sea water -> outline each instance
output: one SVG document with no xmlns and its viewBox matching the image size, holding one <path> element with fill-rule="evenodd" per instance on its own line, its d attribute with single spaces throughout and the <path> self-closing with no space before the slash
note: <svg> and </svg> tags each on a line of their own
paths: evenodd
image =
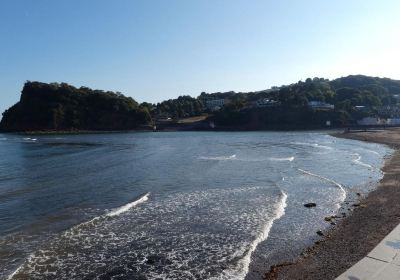
<svg viewBox="0 0 400 280">
<path fill-rule="evenodd" d="M 382 176 L 381 168 L 385 157 L 391 153 L 390 149 L 382 145 L 335 138 L 320 132 L 172 132 L 168 133 L 133 133 L 41 136 L 29 137 L 13 134 L 0 134 L 0 279 L 240 279 L 256 277 L 260 266 L 267 266 L 294 256 L 317 238 L 316 231 L 327 227 L 324 217 L 337 214 L 359 194 L 367 194 Z M 302 205 L 311 201 L 318 206 L 309 210 Z"/>
</svg>

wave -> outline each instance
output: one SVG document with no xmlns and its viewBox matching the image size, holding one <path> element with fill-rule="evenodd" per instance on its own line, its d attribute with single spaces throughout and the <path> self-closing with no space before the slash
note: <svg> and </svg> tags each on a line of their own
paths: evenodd
<svg viewBox="0 0 400 280">
<path fill-rule="evenodd" d="M 125 212 L 138 205 L 147 201 L 150 194 L 149 192 L 147 193 L 138 199 L 134 201 L 120 207 L 115 209 L 110 212 L 106 214 L 106 216 L 111 217 L 117 216 Z"/>
<path fill-rule="evenodd" d="M 381 155 L 377 152 L 372 150 L 364 150 L 366 151 L 377 155 L 379 156 Z"/>
<path fill-rule="evenodd" d="M 23 263 L 9 275 L 8 276 L 6 279 L 8 280 L 12 280 L 14 277 L 15 276 L 23 269 L 25 262 Z M 33 260 L 34 255 L 32 252 L 26 260 L 26 262 L 29 262 L 32 258 Z"/>
<path fill-rule="evenodd" d="M 322 145 L 317 143 L 313 143 L 299 142 L 293 142 L 289 144 L 298 145 L 307 146 L 323 149 L 328 150 L 332 150 L 333 148 L 329 146 Z"/>
<path fill-rule="evenodd" d="M 285 210 L 287 206 L 287 194 L 281 191 L 281 199 L 277 204 L 274 212 L 274 218 L 269 221 L 260 232 L 256 237 L 254 241 L 250 244 L 250 248 L 247 251 L 243 258 L 239 260 L 237 267 L 240 270 L 238 271 L 234 269 L 225 270 L 222 275 L 216 278 L 209 278 L 214 280 L 221 279 L 244 279 L 248 273 L 251 261 L 251 256 L 256 249 L 259 244 L 267 239 L 269 235 L 271 229 L 275 221 L 279 219 L 285 214 Z"/>
<path fill-rule="evenodd" d="M 366 167 L 370 169 L 374 169 L 374 167 L 372 165 L 365 163 L 361 161 L 361 155 L 358 154 L 358 153 L 354 153 L 356 154 L 352 154 L 357 157 L 356 159 L 352 160 L 353 163 Z"/>
<path fill-rule="evenodd" d="M 65 232 L 64 232 L 63 236 L 69 236 L 75 234 L 77 230 L 81 229 L 83 227 L 94 225 L 98 221 L 108 217 L 112 217 L 117 216 L 144 202 L 148 200 L 150 193 L 148 192 L 140 197 L 140 198 L 132 202 L 126 204 L 120 207 L 116 208 L 105 214 L 95 217 L 92 219 L 88 221 L 76 225 Z"/>
<path fill-rule="evenodd" d="M 290 162 L 294 160 L 296 158 L 292 156 L 293 157 L 279 158 L 269 158 L 269 160 L 274 161 L 290 161 Z"/>
<path fill-rule="evenodd" d="M 99 216 L 96 217 L 88 221 L 79 224 L 69 229 L 61 235 L 65 237 L 67 236 L 71 236 L 79 232 L 79 229 L 81 229 L 86 226 L 92 225 L 96 222 L 100 220 L 103 220 L 108 217 L 112 217 L 117 216 L 125 212 L 138 205 L 147 201 L 149 197 L 150 193 L 151 192 L 148 192 L 140 197 L 140 198 L 132 202 L 126 204 L 109 212 L 106 214 Z M 24 268 L 25 264 L 29 263 L 31 259 L 32 259 L 36 256 L 33 252 L 16 270 L 7 277 L 7 280 L 11 280 Z"/>
<path fill-rule="evenodd" d="M 103 218 L 108 217 L 112 217 L 117 216 L 146 201 L 147 201 L 150 194 L 150 192 L 148 192 L 140 197 L 140 198 L 132 202 L 126 204 L 120 207 L 114 209 L 107 213 L 103 215 L 97 216 L 90 220 L 77 225 L 70 229 L 71 232 L 76 229 L 80 227 L 92 224 L 97 221 Z M 69 233 L 68 231 L 64 233 L 64 235 L 68 235 Z"/>
<path fill-rule="evenodd" d="M 331 183 L 341 190 L 342 195 L 341 196 L 339 206 L 340 208 L 340 203 L 344 201 L 345 200 L 347 195 L 346 191 L 342 185 L 335 181 L 331 179 L 324 177 L 320 175 L 316 174 L 310 172 L 299 168 L 298 170 L 303 173 L 320 179 Z"/>
<path fill-rule="evenodd" d="M 205 160 L 215 160 L 219 161 L 230 160 L 234 160 L 236 159 L 236 155 L 235 154 L 230 156 L 225 156 L 211 157 L 207 157 L 201 156 L 200 159 Z"/>
<path fill-rule="evenodd" d="M 24 141 L 33 141 L 34 142 L 38 140 L 36 138 L 32 138 L 26 137 L 28 138 L 23 138 Z"/>
</svg>

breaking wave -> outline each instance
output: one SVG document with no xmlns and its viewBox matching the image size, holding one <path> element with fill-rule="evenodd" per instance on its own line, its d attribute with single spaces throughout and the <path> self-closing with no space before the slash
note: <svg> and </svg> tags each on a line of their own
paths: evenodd
<svg viewBox="0 0 400 280">
<path fill-rule="evenodd" d="M 328 150 L 332 150 L 333 148 L 329 146 L 322 145 L 317 143 L 313 143 L 299 142 L 293 142 L 290 144 L 297 145 L 308 146 L 316 148 Z"/>
<path fill-rule="evenodd" d="M 84 279 L 95 273 L 100 279 L 112 279 L 116 272 L 130 279 L 145 277 L 149 279 L 211 279 L 236 280 L 243 279 L 248 272 L 251 256 L 261 241 L 267 239 L 274 222 L 285 214 L 287 195 L 277 188 L 261 186 L 263 187 L 242 187 L 225 190 L 214 189 L 176 194 L 171 194 L 160 201 L 155 199 L 146 204 L 140 211 L 131 211 L 117 219 L 104 215 L 85 226 L 80 225 L 57 238 L 31 256 L 8 279 L 20 279 L 26 274 L 35 279 L 45 276 L 55 279 Z M 144 201 L 146 196 L 142 196 L 138 201 Z"/>
<path fill-rule="evenodd" d="M 374 167 L 372 165 L 365 163 L 361 161 L 361 155 L 358 154 L 358 153 L 354 153 L 356 154 L 352 154 L 357 157 L 356 159 L 352 160 L 352 162 L 361 166 L 363 166 L 370 169 L 374 169 Z"/>
<path fill-rule="evenodd" d="M 151 193 L 146 193 L 146 194 L 139 198 L 139 199 L 117 208 L 106 214 L 106 216 L 110 217 L 117 216 L 125 212 L 138 205 L 147 201 L 150 194 Z"/>
<path fill-rule="evenodd" d="M 201 156 L 200 159 L 205 160 L 212 160 L 221 161 L 230 160 L 234 160 L 236 159 L 236 155 L 235 154 L 230 156 L 225 156 L 209 157 Z"/>
<path fill-rule="evenodd" d="M 127 211 L 136 206 L 145 202 L 149 199 L 150 192 L 148 192 L 135 201 L 128 203 L 122 206 L 111 211 L 104 215 L 98 216 L 86 222 L 77 225 L 71 228 L 62 234 L 62 237 L 66 238 L 70 238 L 74 235 L 78 233 L 79 235 L 79 230 L 89 226 L 94 226 L 97 221 L 101 221 L 108 217 L 112 217 L 117 216 Z M 28 263 L 32 262 L 36 258 L 38 258 L 38 253 L 32 253 L 26 260 L 23 264 L 22 264 L 12 273 L 7 277 L 7 280 L 11 280 L 23 270 L 24 266 Z M 43 251 L 39 250 L 39 256 Z"/>
<path fill-rule="evenodd" d="M 269 160 L 274 161 L 289 161 L 291 162 L 296 158 L 292 156 L 293 157 L 278 158 L 269 158 Z"/>
<path fill-rule="evenodd" d="M 237 267 L 239 271 L 225 270 L 220 277 L 216 278 L 210 278 L 213 279 L 224 279 L 228 280 L 239 279 L 244 279 L 248 273 L 251 260 L 251 255 L 256 249 L 259 244 L 268 238 L 271 229 L 275 221 L 281 218 L 285 213 L 285 209 L 287 205 L 287 197 L 286 193 L 282 192 L 280 201 L 275 205 L 274 218 L 269 221 L 259 232 L 254 241 L 252 242 L 247 250 L 247 252 L 244 256 L 239 262 Z"/>
<path fill-rule="evenodd" d="M 340 207 L 340 203 L 342 203 L 345 199 L 347 195 L 346 191 L 342 185 L 337 182 L 333 180 L 320 175 L 316 174 L 310 172 L 299 168 L 298 170 L 303 173 L 320 179 L 328 182 L 334 185 L 341 190 L 341 196 L 339 205 Z"/>
<path fill-rule="evenodd" d="M 34 142 L 38 140 L 35 138 L 31 138 L 27 137 L 22 139 L 25 141 Z"/>
</svg>

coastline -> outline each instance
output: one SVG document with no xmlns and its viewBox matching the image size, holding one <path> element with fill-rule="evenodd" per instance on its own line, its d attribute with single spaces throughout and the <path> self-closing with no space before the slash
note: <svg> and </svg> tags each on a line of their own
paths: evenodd
<svg viewBox="0 0 400 280">
<path fill-rule="evenodd" d="M 331 135 L 336 137 L 376 143 L 388 145 L 395 150 L 391 157 L 386 160 L 382 169 L 384 176 L 377 185 L 376 189 L 372 191 L 352 207 L 354 207 L 346 217 L 337 221 L 337 225 L 332 227 L 325 233 L 323 238 L 307 249 L 295 261 L 272 266 L 263 278 L 271 280 L 319 279 L 334 279 L 364 257 L 388 234 L 400 223 L 400 208 L 398 203 L 400 199 L 400 129 L 393 128 L 381 131 L 376 131 L 341 133 Z"/>
</svg>

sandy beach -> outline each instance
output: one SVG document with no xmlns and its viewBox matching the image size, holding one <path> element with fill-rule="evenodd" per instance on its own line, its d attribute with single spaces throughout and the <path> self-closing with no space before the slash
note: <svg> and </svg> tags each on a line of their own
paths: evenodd
<svg viewBox="0 0 400 280">
<path fill-rule="evenodd" d="M 369 193 L 367 197 L 361 199 L 359 204 L 353 205 L 353 209 L 345 218 L 338 220 L 337 225 L 331 228 L 320 242 L 309 248 L 294 262 L 272 267 L 269 273 L 265 274 L 265 279 L 319 279 L 334 279 L 364 257 L 392 230 L 400 223 L 400 154 L 398 150 L 400 146 L 400 129 L 388 129 L 381 131 L 355 132 L 334 134 L 334 136 L 344 138 L 379 143 L 388 145 L 396 150 L 391 158 L 386 161 L 383 168 L 384 176 L 375 190 Z"/>
</svg>

